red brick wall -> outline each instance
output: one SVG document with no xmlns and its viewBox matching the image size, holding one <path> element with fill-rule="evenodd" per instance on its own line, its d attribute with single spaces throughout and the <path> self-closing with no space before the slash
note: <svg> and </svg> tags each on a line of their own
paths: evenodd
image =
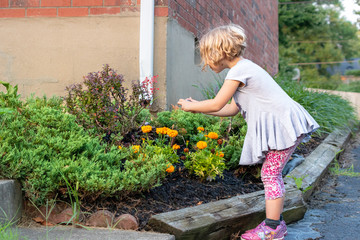
<svg viewBox="0 0 360 240">
<path fill-rule="evenodd" d="M 140 12 L 140 0 L 0 0 L 0 18 L 5 18 L 44 17 L 77 17 L 93 15 L 101 15 L 108 14 L 112 15 L 130 11 L 133 12 Z M 160 0 L 156 0 L 155 15 L 158 16 L 168 16 L 168 10 L 167 1 Z"/>
<path fill-rule="evenodd" d="M 248 37 L 248 47 L 245 56 L 265 68 L 272 74 L 276 73 L 278 68 L 278 10 L 277 0 L 210 0 L 155 0 L 155 16 L 168 16 L 177 20 L 179 24 L 199 38 L 210 29 L 214 27 L 232 22 L 239 24 L 245 29 Z M 139 12 L 141 0 L 0 0 L 0 18 L 51 17 L 76 17 L 108 14 L 113 15 L 128 11 Z"/>
<path fill-rule="evenodd" d="M 169 6 L 169 16 L 175 19 L 185 28 L 199 38 L 206 32 L 214 27 L 230 23 L 235 23 L 240 25 L 245 29 L 248 40 L 248 47 L 244 56 L 250 59 L 266 69 L 271 74 L 277 73 L 278 69 L 278 0 L 210 0 L 162 0 L 157 2 L 168 2 Z"/>
</svg>

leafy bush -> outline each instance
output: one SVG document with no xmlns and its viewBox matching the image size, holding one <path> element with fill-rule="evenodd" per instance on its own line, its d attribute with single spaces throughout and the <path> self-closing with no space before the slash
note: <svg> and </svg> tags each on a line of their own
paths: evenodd
<svg viewBox="0 0 360 240">
<path fill-rule="evenodd" d="M 225 133 L 228 126 L 230 122 L 228 118 L 221 118 L 202 114 L 198 113 L 194 114 L 195 113 L 186 112 L 179 109 L 178 110 L 168 111 L 159 112 L 156 119 L 154 119 L 154 124 L 158 126 L 165 126 L 170 128 L 173 126 L 177 129 L 184 129 L 186 130 L 184 134 L 185 139 L 190 140 L 191 136 L 196 135 L 198 131 L 197 128 L 200 126 L 205 127 L 208 131 L 221 132 Z"/>
<path fill-rule="evenodd" d="M 169 163 L 167 156 L 161 152 L 150 150 L 146 153 L 146 157 L 129 149 L 119 149 L 114 146 L 107 149 L 105 145 L 101 144 L 99 139 L 92 137 L 81 127 L 76 122 L 75 116 L 65 113 L 61 99 L 57 98 L 31 98 L 22 104 L 15 93 L 0 93 L 0 108 L 8 107 L 13 109 L 12 114 L 0 114 L 0 121 L 1 126 L 0 131 L 0 178 L 7 178 L 18 179 L 21 183 L 26 196 L 37 204 L 41 204 L 58 194 L 62 194 L 61 189 L 67 189 L 65 178 L 73 189 L 78 185 L 79 196 L 95 198 L 100 195 L 107 196 L 117 194 L 119 195 L 147 190 L 159 184 L 166 175 L 166 170 Z"/>
<path fill-rule="evenodd" d="M 68 95 L 64 98 L 70 113 L 76 116 L 76 121 L 86 129 L 94 129 L 97 134 L 104 137 L 105 141 L 119 143 L 124 135 L 129 133 L 140 126 L 143 119 L 139 119 L 143 110 L 148 107 L 150 103 L 149 96 L 148 87 L 156 81 L 156 77 L 151 80 L 147 79 L 141 84 L 132 82 L 132 94 L 128 96 L 128 90 L 123 86 L 124 80 L 123 76 L 115 71 L 107 65 L 104 65 L 102 72 L 89 73 L 84 79 L 83 84 L 76 84 L 66 88 Z"/>
<path fill-rule="evenodd" d="M 243 125 L 239 132 L 236 134 L 231 135 L 228 140 L 226 145 L 223 150 L 225 154 L 226 164 L 228 168 L 233 169 L 239 166 L 239 162 L 241 155 L 242 149 L 244 142 L 247 129 L 247 124 Z"/>
<path fill-rule="evenodd" d="M 210 132 L 206 135 L 203 134 L 203 131 L 200 130 L 198 136 L 197 136 L 199 140 L 194 147 L 195 152 L 189 152 L 186 154 L 186 158 L 184 162 L 184 166 L 188 169 L 191 174 L 195 174 L 197 176 L 203 181 L 205 180 L 210 181 L 214 179 L 218 176 L 223 177 L 223 172 L 226 168 L 224 160 L 224 154 L 225 153 L 221 152 L 222 148 L 223 140 L 218 138 L 218 134 L 214 132 Z"/>
<path fill-rule="evenodd" d="M 335 90 L 342 91 L 351 92 L 355 92 L 360 93 L 360 81 L 353 81 L 355 82 L 351 82 L 348 84 L 343 84 L 339 85 L 339 87 Z"/>
<path fill-rule="evenodd" d="M 346 75 L 360 76 L 360 70 L 347 70 L 345 74 Z"/>
</svg>

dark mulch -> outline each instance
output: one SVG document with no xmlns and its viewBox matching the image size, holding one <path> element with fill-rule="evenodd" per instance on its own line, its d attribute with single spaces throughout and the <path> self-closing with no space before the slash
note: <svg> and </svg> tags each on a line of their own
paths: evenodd
<svg viewBox="0 0 360 240">
<path fill-rule="evenodd" d="M 225 171 L 223 178 L 218 178 L 211 182 L 200 182 L 195 178 L 189 176 L 187 172 L 181 169 L 181 166 L 177 166 L 177 170 L 166 178 L 162 183 L 162 185 L 142 194 L 125 196 L 121 198 L 112 198 L 100 199 L 95 203 L 83 205 L 84 211 L 91 212 L 102 209 L 106 209 L 114 213 L 118 216 L 124 213 L 128 213 L 134 215 L 138 220 L 140 224 L 139 230 L 147 229 L 146 224 L 152 215 L 206 203 L 222 199 L 226 199 L 237 195 L 254 192 L 263 189 L 263 185 L 258 175 L 261 165 L 256 166 L 244 166 L 234 171 Z M 309 142 L 300 145 L 295 151 L 295 153 L 306 157 L 319 145 L 326 136 L 326 134 L 320 137 L 314 136 Z"/>
</svg>

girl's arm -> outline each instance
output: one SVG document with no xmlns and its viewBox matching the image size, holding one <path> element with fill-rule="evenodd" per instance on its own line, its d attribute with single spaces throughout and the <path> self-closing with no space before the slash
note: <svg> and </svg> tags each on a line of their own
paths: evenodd
<svg viewBox="0 0 360 240">
<path fill-rule="evenodd" d="M 181 105 L 181 109 L 185 111 L 196 112 L 200 112 L 209 114 L 219 112 L 221 115 L 224 112 L 229 110 L 227 106 L 224 110 L 223 109 L 228 102 L 232 97 L 236 91 L 239 86 L 240 82 L 235 80 L 225 80 L 223 85 L 219 91 L 214 99 L 212 99 L 196 102 L 191 102 L 184 99 L 179 99 L 178 104 Z M 232 106 L 236 104 L 234 102 Z M 232 109 L 233 111 L 233 107 L 229 107 Z"/>
<path fill-rule="evenodd" d="M 234 99 L 232 99 L 231 103 L 225 105 L 221 110 L 216 112 L 210 112 L 205 114 L 207 114 L 220 117 L 228 117 L 236 115 L 239 111 L 239 110 L 236 104 Z"/>
</svg>

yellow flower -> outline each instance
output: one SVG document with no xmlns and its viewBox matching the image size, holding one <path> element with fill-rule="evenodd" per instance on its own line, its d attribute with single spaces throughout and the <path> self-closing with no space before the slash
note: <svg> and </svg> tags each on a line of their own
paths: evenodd
<svg viewBox="0 0 360 240">
<path fill-rule="evenodd" d="M 177 130 L 173 130 L 169 129 L 167 132 L 167 134 L 168 136 L 173 138 L 177 136 L 178 135 L 178 131 Z"/>
<path fill-rule="evenodd" d="M 203 149 L 207 147 L 207 143 L 204 141 L 199 141 L 196 145 L 198 149 Z"/>
<path fill-rule="evenodd" d="M 174 172 L 175 169 L 173 165 L 170 165 L 166 170 L 166 172 L 170 173 Z"/>
<path fill-rule="evenodd" d="M 122 146 L 118 146 L 118 149 L 122 149 Z"/>
<path fill-rule="evenodd" d="M 204 128 L 202 127 L 198 127 L 197 129 L 199 132 L 204 131 Z"/>
<path fill-rule="evenodd" d="M 175 150 L 180 149 L 180 146 L 177 144 L 175 144 L 171 147 Z"/>
<path fill-rule="evenodd" d="M 218 134 L 214 132 L 209 132 L 207 136 L 212 139 L 218 139 Z"/>
<path fill-rule="evenodd" d="M 134 151 L 134 153 L 137 153 L 139 151 L 140 147 L 140 145 L 133 145 L 132 148 Z"/>
<path fill-rule="evenodd" d="M 146 133 L 151 132 L 152 128 L 150 125 L 145 125 L 147 126 L 142 126 L 141 129 L 143 133 Z"/>
</svg>

